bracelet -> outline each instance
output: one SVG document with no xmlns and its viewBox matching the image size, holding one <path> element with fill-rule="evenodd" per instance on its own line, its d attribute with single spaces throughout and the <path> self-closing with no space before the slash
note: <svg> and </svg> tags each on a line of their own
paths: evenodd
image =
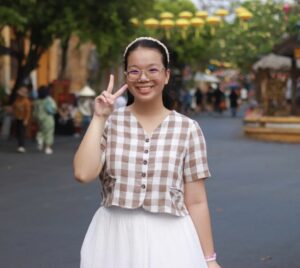
<svg viewBox="0 0 300 268">
<path fill-rule="evenodd" d="M 214 253 L 213 254 L 209 256 L 205 256 L 205 261 L 207 262 L 216 261 L 217 255 L 218 254 Z"/>
</svg>

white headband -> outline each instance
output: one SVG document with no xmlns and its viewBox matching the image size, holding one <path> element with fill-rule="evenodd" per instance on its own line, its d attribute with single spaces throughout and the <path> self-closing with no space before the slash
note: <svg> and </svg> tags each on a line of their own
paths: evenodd
<svg viewBox="0 0 300 268">
<path fill-rule="evenodd" d="M 160 45 L 165 51 L 167 56 L 167 60 L 168 64 L 170 63 L 170 59 L 169 52 L 167 48 L 163 43 L 156 39 L 151 37 L 140 37 L 138 38 L 137 38 L 128 45 L 125 50 L 123 56 L 125 57 L 126 54 L 128 50 L 132 45 L 138 41 L 143 40 L 149 40 L 154 42 Z"/>
</svg>

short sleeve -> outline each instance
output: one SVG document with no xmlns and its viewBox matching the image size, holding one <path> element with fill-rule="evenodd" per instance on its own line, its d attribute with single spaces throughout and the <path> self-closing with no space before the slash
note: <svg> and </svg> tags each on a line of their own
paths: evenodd
<svg viewBox="0 0 300 268">
<path fill-rule="evenodd" d="M 210 177 L 210 174 L 208 166 L 206 144 L 204 136 L 201 129 L 199 125 L 196 121 L 193 121 L 191 127 L 187 144 L 187 148 L 185 157 L 184 162 L 184 167 L 183 174 L 185 183 L 194 181 L 205 178 Z"/>
<path fill-rule="evenodd" d="M 103 167 L 105 162 L 106 156 L 107 139 L 108 129 L 108 120 L 105 125 L 104 131 L 102 136 L 100 145 L 101 153 L 101 166 Z"/>
</svg>

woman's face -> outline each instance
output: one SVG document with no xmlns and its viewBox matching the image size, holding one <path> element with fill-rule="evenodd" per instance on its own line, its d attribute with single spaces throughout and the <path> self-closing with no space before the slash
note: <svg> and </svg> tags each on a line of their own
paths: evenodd
<svg viewBox="0 0 300 268">
<path fill-rule="evenodd" d="M 127 64 L 127 76 L 126 80 L 129 89 L 131 93 L 134 97 L 135 101 L 148 102 L 162 99 L 162 93 L 164 86 L 168 83 L 170 75 L 170 71 L 164 67 L 162 60 L 162 56 L 158 50 L 149 48 L 138 47 L 138 48 L 131 52 L 128 57 Z"/>
</svg>

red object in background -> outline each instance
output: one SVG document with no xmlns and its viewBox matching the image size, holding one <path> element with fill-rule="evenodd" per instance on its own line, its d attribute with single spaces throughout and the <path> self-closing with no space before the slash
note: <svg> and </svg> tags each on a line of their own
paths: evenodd
<svg viewBox="0 0 300 268">
<path fill-rule="evenodd" d="M 286 2 L 283 6 L 283 10 L 286 15 L 289 13 L 291 8 L 289 4 L 287 3 Z"/>
<path fill-rule="evenodd" d="M 59 103 L 64 99 L 67 99 L 67 97 L 60 97 L 62 96 L 70 94 L 70 80 L 54 80 L 52 83 L 51 90 L 51 94 L 56 102 Z"/>
</svg>

